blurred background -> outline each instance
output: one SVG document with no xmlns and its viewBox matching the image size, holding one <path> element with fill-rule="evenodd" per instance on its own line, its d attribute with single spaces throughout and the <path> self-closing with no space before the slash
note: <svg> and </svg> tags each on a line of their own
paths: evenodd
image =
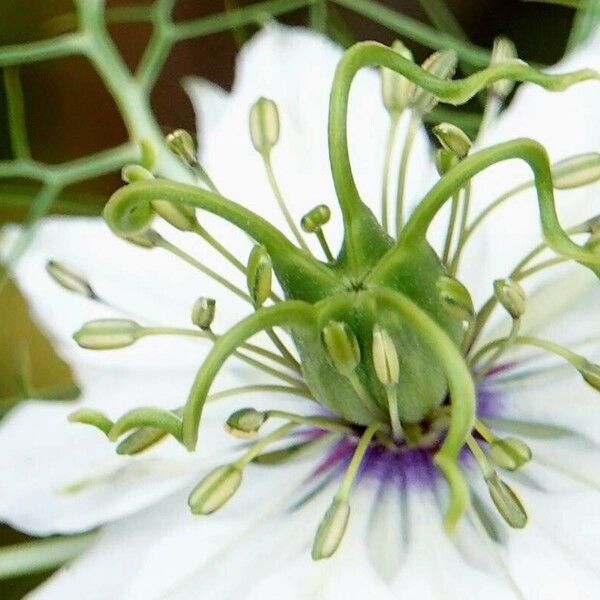
<svg viewBox="0 0 600 600">
<path fill-rule="evenodd" d="M 332 3 L 325 4 L 326 12 L 317 23 L 306 7 L 277 16 L 278 20 L 290 24 L 318 26 L 345 46 L 362 39 L 373 39 L 389 44 L 399 36 L 374 20 L 363 16 L 358 8 L 365 5 L 386 7 L 432 28 L 448 28 L 452 34 L 489 49 L 495 37 L 501 34 L 514 40 L 521 58 L 537 64 L 551 64 L 561 58 L 569 45 L 573 46 L 587 31 L 589 15 L 570 7 L 517 0 L 446 0 L 443 6 L 440 0 L 380 0 L 365 3 L 357 1 L 351 10 Z M 126 130 L 110 95 L 91 66 L 82 57 L 46 61 L 20 67 L 19 72 L 25 110 L 25 120 L 32 156 L 47 163 L 59 163 L 115 146 L 127 139 Z M 26 305 L 17 288 L 6 277 L 0 292 L 0 417 L 25 396 L 72 398 L 76 393 L 69 376 L 69 368 L 53 353 L 51 345 L 31 320 Z M 152 92 L 152 103 L 158 122 L 165 133 L 180 127 L 194 131 L 194 118 L 191 106 L 180 84 L 182 77 L 193 74 L 212 80 L 227 88 L 232 82 L 236 52 L 240 46 L 261 24 L 253 22 L 243 27 L 179 43 L 172 50 Z M 0 0 L 0 57 L 5 46 L 52 38 L 76 27 L 74 8 L 70 0 Z M 152 2 L 108 1 L 110 32 L 128 66 L 135 69 L 151 36 L 151 25 L 144 21 L 144 6 Z M 83 182 L 62 191 L 51 211 L 71 214 L 99 214 L 103 204 L 120 183 L 118 172 L 104 177 Z M 0 224 L 27 219 L 38 186 L 32 181 L 0 179 Z M 182 0 L 176 3 L 174 15 L 177 21 L 202 18 L 258 3 L 242 0 Z M 0 580 L 0 598 L 8 600 L 21 597 L 49 573 Z M 6 91 L 0 84 L 0 161 L 12 159 Z M 24 541 L 26 537 L 6 527 L 0 527 L 0 546 Z M 419 61 L 425 58 L 431 50 L 403 36 Z M 465 107 L 474 123 L 482 107 L 475 102 Z M 455 17 L 440 24 L 431 14 L 440 10 Z M 266 9 L 260 13 L 260 21 L 270 18 Z M 131 22 L 137 14 L 142 22 Z"/>
</svg>

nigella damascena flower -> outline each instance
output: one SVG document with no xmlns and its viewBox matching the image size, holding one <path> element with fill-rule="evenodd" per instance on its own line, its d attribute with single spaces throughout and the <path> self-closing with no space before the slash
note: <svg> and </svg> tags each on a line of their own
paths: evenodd
<svg viewBox="0 0 600 600">
<path fill-rule="evenodd" d="M 199 118 L 200 161 L 186 132 L 173 132 L 167 143 L 198 179 L 198 186 L 167 181 L 135 165 L 124 170 L 125 185 L 110 201 L 101 219 L 52 219 L 43 224 L 16 274 L 42 324 L 51 332 L 84 391 L 77 407 L 31 401 L 17 408 L 0 429 L 0 515 L 11 524 L 35 534 L 72 533 L 103 526 L 97 542 L 73 565 L 57 574 L 36 593 L 39 598 L 407 598 L 596 598 L 600 589 L 599 432 L 598 303 L 597 197 L 600 91 L 593 72 L 579 69 L 600 64 L 598 37 L 547 76 L 504 54 L 491 68 L 464 80 L 452 80 L 456 61 L 452 53 L 436 53 L 419 69 L 401 46 L 359 45 L 344 54 L 328 41 L 304 30 L 267 28 L 243 49 L 231 95 L 199 80 L 188 84 Z M 420 123 L 437 100 L 459 104 L 489 85 L 487 128 L 473 144 L 458 127 L 445 124 L 433 130 L 442 145 L 436 157 Z M 494 121 L 494 106 L 511 80 L 528 80 L 508 110 Z M 366 66 L 384 66 L 384 105 L 378 73 Z"/>
</svg>

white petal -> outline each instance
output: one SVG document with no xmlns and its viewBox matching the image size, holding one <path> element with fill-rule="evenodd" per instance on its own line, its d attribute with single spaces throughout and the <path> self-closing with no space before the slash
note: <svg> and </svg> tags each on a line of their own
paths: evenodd
<svg viewBox="0 0 600 600">
<path fill-rule="evenodd" d="M 563 92 L 549 92 L 530 84 L 521 86 L 511 105 L 483 137 L 480 148 L 520 137 L 530 137 L 544 145 L 552 163 L 576 154 L 599 151 L 600 143 L 600 128 L 596 115 L 597 107 L 600 102 L 600 88 L 595 81 L 588 81 L 574 86 Z M 535 192 L 530 190 L 507 202 L 488 219 L 480 231 L 477 242 L 468 245 L 464 258 L 464 265 L 479 260 L 484 247 L 490 253 L 486 276 L 489 282 L 498 277 L 504 277 L 522 256 L 540 241 L 541 232 L 537 202 Z M 511 160 L 492 166 L 473 180 L 473 214 L 511 188 L 532 178 L 532 174 L 523 161 Z M 558 213 L 564 227 L 574 225 L 600 212 L 599 183 L 582 188 L 556 193 Z M 596 33 L 587 44 L 552 68 L 551 72 L 562 73 L 584 68 L 600 68 L 600 34 Z"/>
</svg>

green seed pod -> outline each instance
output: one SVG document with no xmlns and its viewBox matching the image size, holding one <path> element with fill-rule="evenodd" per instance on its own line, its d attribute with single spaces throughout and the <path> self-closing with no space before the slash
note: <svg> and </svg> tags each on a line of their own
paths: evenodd
<svg viewBox="0 0 600 600">
<path fill-rule="evenodd" d="M 311 555 L 313 560 L 319 560 L 331 557 L 336 551 L 340 544 L 346 529 L 350 513 L 350 507 L 347 501 L 334 498 L 334 499 L 319 525 L 313 544 Z"/>
<path fill-rule="evenodd" d="M 192 310 L 192 323 L 203 330 L 209 330 L 214 319 L 216 307 L 216 302 L 214 299 L 205 297 L 200 297 L 195 303 Z"/>
<path fill-rule="evenodd" d="M 121 171 L 121 176 L 123 181 L 127 183 L 133 183 L 141 181 L 145 181 L 154 179 L 154 175 L 149 171 L 143 167 L 139 165 L 133 164 L 129 164 L 124 166 Z"/>
<path fill-rule="evenodd" d="M 322 340 L 331 363 L 341 375 L 349 375 L 354 372 L 360 361 L 361 355 L 359 346 L 356 337 L 346 324 L 336 321 L 332 321 L 322 329 Z"/>
<path fill-rule="evenodd" d="M 527 514 L 520 500 L 510 486 L 503 481 L 498 476 L 494 471 L 490 476 L 486 478 L 486 482 L 490 496 L 500 514 L 509 526 L 518 529 L 525 527 L 528 519 Z"/>
<path fill-rule="evenodd" d="M 273 100 L 262 97 L 251 107 L 249 122 L 251 140 L 255 149 L 261 154 L 268 154 L 276 144 L 279 138 L 279 116 L 277 106 Z"/>
<path fill-rule="evenodd" d="M 249 294 L 257 308 L 263 305 L 271 293 L 272 277 L 272 264 L 271 259 L 265 248 L 260 245 L 255 245 L 250 254 L 247 269 L 247 283 Z"/>
<path fill-rule="evenodd" d="M 595 364 L 590 362 L 586 360 L 583 365 L 578 369 L 580 373 L 585 381 L 587 383 L 596 390 L 600 392 L 600 365 Z"/>
<path fill-rule="evenodd" d="M 196 161 L 196 155 L 197 149 L 192 136 L 185 129 L 177 129 L 166 136 L 165 141 L 168 148 L 184 162 L 188 164 L 194 164 Z"/>
<path fill-rule="evenodd" d="M 442 304 L 448 313 L 455 318 L 462 322 L 471 320 L 475 313 L 473 302 L 470 294 L 465 286 L 456 279 L 448 276 L 441 276 L 436 283 Z"/>
<path fill-rule="evenodd" d="M 451 50 L 446 50 L 433 53 L 421 64 L 422 68 L 426 70 L 432 75 L 441 79 L 451 79 L 454 75 L 456 68 L 458 59 L 455 51 Z M 437 104 L 438 100 L 430 93 L 412 83 L 411 88 L 411 105 L 416 112 L 422 115 L 429 113 Z"/>
<path fill-rule="evenodd" d="M 466 157 L 471 149 L 472 143 L 468 136 L 459 128 L 452 124 L 448 123 L 441 123 L 434 127 L 432 131 L 439 141 L 442 147 L 456 155 L 460 160 Z"/>
<path fill-rule="evenodd" d="M 452 168 L 458 164 L 459 160 L 457 156 L 451 151 L 445 148 L 441 148 L 436 150 L 435 155 L 435 164 L 439 175 L 442 176 Z"/>
<path fill-rule="evenodd" d="M 79 346 L 83 348 L 96 350 L 115 349 L 126 347 L 131 345 L 139 338 L 142 328 L 139 324 L 132 320 L 126 319 L 101 319 L 85 323 L 80 330 L 75 333 L 73 337 Z"/>
<path fill-rule="evenodd" d="M 187 500 L 193 514 L 207 515 L 213 513 L 224 505 L 233 495 L 239 487 L 242 481 L 242 471 L 234 465 L 225 465 L 215 469 L 206 476 L 193 490 Z"/>
<path fill-rule="evenodd" d="M 304 215 L 301 220 L 301 228 L 307 233 L 314 233 L 317 231 L 330 220 L 331 212 L 328 206 L 322 204 L 317 206 Z"/>
<path fill-rule="evenodd" d="M 373 361 L 376 374 L 379 380 L 384 386 L 388 386 L 397 384 L 399 380 L 399 364 L 398 357 L 395 345 L 391 337 L 387 331 L 378 325 L 373 328 L 373 340 L 372 345 Z"/>
<path fill-rule="evenodd" d="M 552 167 L 552 172 L 553 184 L 556 189 L 570 189 L 579 187 L 594 183 L 600 180 L 600 153 L 588 153 L 567 158 L 556 163 Z"/>
<path fill-rule="evenodd" d="M 183 204 L 177 204 L 161 200 L 156 200 L 151 203 L 154 211 L 161 217 L 171 225 L 177 229 L 184 232 L 193 230 L 198 225 L 194 207 Z"/>
<path fill-rule="evenodd" d="M 521 317 L 524 313 L 526 309 L 526 295 L 522 287 L 516 282 L 510 279 L 502 279 L 494 281 L 494 290 L 495 296 L 512 318 L 516 319 Z"/>
<path fill-rule="evenodd" d="M 380 71 L 381 75 L 381 82 L 382 100 L 385 107 L 390 114 L 401 114 L 407 106 L 410 100 L 412 83 L 400 74 L 388 68 L 382 67 Z M 401 42 L 396 39 L 390 48 L 406 59 L 413 62 L 413 56 L 410 50 Z"/>
<path fill-rule="evenodd" d="M 518 438 L 512 437 L 495 441 L 490 444 L 489 451 L 489 457 L 498 467 L 511 471 L 516 471 L 522 467 L 531 460 L 532 456 L 531 450 L 527 444 Z"/>
<path fill-rule="evenodd" d="M 51 260 L 46 263 L 46 270 L 52 279 L 62 287 L 67 290 L 91 299 L 96 298 L 96 295 L 91 286 L 87 281 L 57 261 Z"/>
<path fill-rule="evenodd" d="M 494 40 L 490 65 L 495 65 L 500 64 L 517 59 L 517 53 L 516 48 L 513 42 L 507 38 L 503 37 L 499 37 Z M 501 80 L 494 83 L 490 87 L 490 92 L 495 96 L 501 99 L 506 98 L 511 92 L 515 86 L 515 82 L 508 80 Z"/>
<path fill-rule="evenodd" d="M 244 438 L 252 437 L 256 434 L 267 419 L 267 415 L 253 408 L 245 408 L 236 411 L 230 415 L 226 423 L 226 430 L 233 435 L 237 437 Z"/>
</svg>

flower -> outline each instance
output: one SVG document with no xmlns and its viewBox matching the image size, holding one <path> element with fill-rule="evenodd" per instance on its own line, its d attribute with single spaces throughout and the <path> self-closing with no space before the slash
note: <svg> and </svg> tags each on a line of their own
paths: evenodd
<svg viewBox="0 0 600 600">
<path fill-rule="evenodd" d="M 473 376 L 479 378 L 475 432 L 458 459 L 474 493 L 466 515 L 452 519 L 452 534 L 443 531 L 443 513 L 458 492 L 446 485 L 433 461 L 456 407 L 444 403 L 439 370 L 416 360 L 423 356 L 419 338 L 399 346 L 394 322 L 376 324 L 373 353 L 377 382 L 356 371 L 370 358 L 356 323 L 341 322 L 349 313 L 340 310 L 323 325 L 317 352 L 327 352 L 327 377 L 368 406 L 349 403 L 315 413 L 314 403 L 301 398 L 307 392 L 299 374 L 287 367 L 284 386 L 248 365 L 256 349 L 239 347 L 243 360 L 232 360 L 220 371 L 219 390 L 253 384 L 260 395 L 208 403 L 196 453 L 185 453 L 172 437 L 136 456 L 115 456 L 98 431 L 66 423 L 73 406 L 29 401 L 20 406 L 0 426 L 0 516 L 16 527 L 34 534 L 73 533 L 102 526 L 98 541 L 71 566 L 59 571 L 33 597 L 155 598 L 593 598 L 598 593 L 599 437 L 596 393 L 555 359 L 558 353 L 590 383 L 597 382 L 594 311 L 598 282 L 582 267 L 564 267 L 522 290 L 511 280 L 496 282 L 497 298 L 512 316 L 499 344 L 476 348 Z M 251 312 L 243 293 L 223 293 L 223 286 L 186 265 L 200 254 L 194 237 L 159 221 L 145 240 L 160 248 L 134 247 L 112 235 L 99 219 L 47 219 L 15 273 L 41 323 L 52 335 L 84 391 L 74 420 L 93 423 L 114 438 L 115 420 L 126 411 L 143 406 L 162 407 L 166 426 L 176 432 L 178 413 L 167 412 L 182 404 L 199 365 L 210 351 L 206 340 Z M 290 219 L 275 206 L 285 198 L 295 222 L 315 204 L 335 204 L 329 169 L 325 120 L 333 72 L 342 54 L 331 42 L 304 30 L 267 27 L 240 53 L 236 81 L 230 96 L 203 81 L 188 84 L 199 115 L 202 166 L 225 196 L 237 199 L 289 234 Z M 538 240 L 534 193 L 507 202 L 477 230 L 460 263 L 460 280 L 440 275 L 435 285 L 449 316 L 439 316 L 449 332 L 493 293 L 494 281 L 503 278 Z M 525 85 L 479 147 L 524 134 L 541 140 L 555 162 L 572 155 L 597 152 L 600 135 L 593 117 L 600 93 L 594 81 L 555 95 Z M 355 79 L 348 117 L 350 152 L 359 191 L 378 214 L 389 117 L 381 103 L 377 73 L 363 70 Z M 244 283 L 233 263 L 252 252 L 252 268 L 247 269 L 250 298 L 259 307 L 267 298 L 276 257 L 253 245 L 233 226 L 203 212 L 200 222 L 233 254 L 227 262 L 208 244 L 201 246 L 201 265 L 215 267 L 224 284 Z M 399 118 L 399 138 L 408 132 L 416 138 L 408 161 L 405 196 L 414 205 L 435 180 L 429 142 L 408 114 Z M 511 162 L 495 165 L 473 181 L 471 204 L 480 207 L 530 176 Z M 278 137 L 271 150 L 256 151 L 247 132 L 249 109 L 262 95 L 279 107 Z M 597 214 L 591 186 L 559 194 L 558 205 L 564 226 L 572 226 Z M 397 402 L 399 378 L 439 392 L 427 417 L 408 418 L 408 402 Z M 384 391 L 400 433 L 361 421 L 383 406 L 369 406 L 371 388 Z M 600 63 L 598 36 L 557 68 L 558 73 Z M 198 297 L 217 299 L 213 325 L 203 314 L 202 329 L 188 331 Z M 228 431 L 244 438 L 259 429 L 292 461 L 263 446 L 249 455 L 247 441 L 233 441 Z M 190 213 L 162 203 L 156 211 L 182 229 L 188 228 Z M 323 229 L 331 248 L 338 248 L 341 217 L 334 211 Z M 64 271 L 63 289 L 43 272 L 47 259 Z M 448 352 L 449 334 L 436 334 L 427 352 Z M 82 274 L 76 293 L 64 289 L 72 265 Z M 441 252 L 445 228 L 441 217 L 434 224 L 432 240 Z M 432 331 L 420 312 L 407 304 L 412 322 Z M 193 512 L 216 515 L 191 517 L 184 497 L 214 469 L 188 497 Z M 303 357 L 304 374 L 312 387 L 310 355 Z M 121 347 L 116 352 L 91 352 L 80 347 Z M 551 350 L 552 358 L 532 351 L 531 344 Z M 445 374 L 462 382 L 456 369 Z M 265 333 L 252 342 L 269 343 Z M 529 346 L 513 345 L 519 335 Z"/>
</svg>

